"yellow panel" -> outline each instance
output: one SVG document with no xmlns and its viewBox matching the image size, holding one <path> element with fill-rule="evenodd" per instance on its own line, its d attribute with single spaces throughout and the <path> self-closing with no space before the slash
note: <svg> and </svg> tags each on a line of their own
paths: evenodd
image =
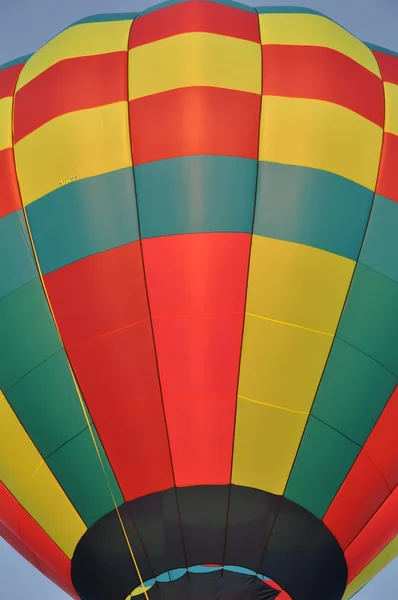
<svg viewBox="0 0 398 600">
<path fill-rule="evenodd" d="M 332 336 L 316 333 L 300 328 L 282 324 L 265 319 L 246 315 L 239 380 L 239 396 L 262 403 L 287 409 L 306 413 L 310 410 L 323 369 L 333 340 Z"/>
<path fill-rule="evenodd" d="M 346 30 L 326 17 L 309 14 L 269 14 L 265 13 L 259 15 L 261 39 L 262 44 L 280 44 L 328 47 L 341 52 L 380 77 L 380 71 L 376 60 L 369 48 Z"/>
<path fill-rule="evenodd" d="M 230 37 L 206 33 L 188 33 L 167 38 L 130 50 L 129 65 L 129 98 L 133 99 L 177 88 L 192 86 L 211 86 L 257 93 L 261 94 L 261 49 L 259 44 Z"/>
<path fill-rule="evenodd" d="M 85 23 L 68 28 L 51 40 L 34 54 L 28 61 L 21 72 L 17 85 L 18 90 L 51 66 L 63 59 L 102 54 L 118 51 L 127 51 L 129 34 L 132 21 L 115 21 L 109 22 Z"/>
<path fill-rule="evenodd" d="M 343 600 L 347 600 L 352 597 L 355 593 L 365 585 L 392 561 L 398 554 L 398 537 L 395 537 L 393 541 L 380 553 L 372 561 L 347 587 Z"/>
<path fill-rule="evenodd" d="M 12 117 L 12 113 L 13 97 L 6 97 L 1 99 L 0 100 L 0 151 L 4 149 L 12 147 L 12 129 L 11 125 Z"/>
<path fill-rule="evenodd" d="M 336 104 L 318 100 L 269 96 L 263 96 L 260 138 L 260 160 L 316 168 L 335 173 L 373 190 L 376 183 L 382 144 L 382 129 L 356 113 Z"/>
<path fill-rule="evenodd" d="M 15 147 L 16 162 L 23 203 L 26 205 L 61 186 L 73 181 L 109 172 L 131 166 L 131 159 L 127 105 L 125 101 L 101 107 L 74 112 L 63 115 L 47 123 L 17 143 Z"/>
<path fill-rule="evenodd" d="M 356 263 L 352 260 L 309 246 L 254 235 L 252 244 L 247 304 L 247 312 L 257 315 L 322 332 L 334 334 L 341 312 Z"/>
<path fill-rule="evenodd" d="M 0 479 L 20 503 L 65 553 L 70 558 L 78 542 L 85 532 L 87 528 L 22 426 L 3 394 L 0 391 Z"/>
<path fill-rule="evenodd" d="M 276 494 L 283 494 L 284 490 L 308 416 L 255 403 L 239 398 L 238 400 L 233 461 L 232 482 L 233 484 L 256 488 Z"/>
<path fill-rule="evenodd" d="M 385 91 L 386 109 L 385 131 L 394 134 L 398 136 L 398 85 L 393 84 L 389 83 L 385 83 L 384 86 Z"/>
</svg>

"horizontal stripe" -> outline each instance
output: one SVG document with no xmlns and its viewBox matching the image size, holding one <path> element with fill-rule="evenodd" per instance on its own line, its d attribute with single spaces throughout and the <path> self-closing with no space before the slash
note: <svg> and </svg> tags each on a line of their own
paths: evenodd
<svg viewBox="0 0 398 600">
<path fill-rule="evenodd" d="M 14 90 L 19 74 L 22 69 L 23 65 L 17 65 L 11 66 L 3 70 L 2 70 L 0 66 L 0 100 L 7 97 L 13 96 Z"/>
<path fill-rule="evenodd" d="M 345 177 L 373 191 L 376 183 L 382 143 L 382 129 L 355 113 L 335 104 L 314 100 L 264 96 L 262 102 L 259 160 L 317 168 Z M 329 142 L 325 146 L 325 138 Z"/>
<path fill-rule="evenodd" d="M 393 134 L 398 136 L 398 84 L 386 83 L 384 85 L 386 106 L 386 110 L 385 131 Z"/>
<path fill-rule="evenodd" d="M 0 219 L 7 215 L 22 208 L 15 168 L 14 153 L 12 147 L 4 150 L 0 151 L 0 171 L 1 175 L 0 180 Z"/>
<path fill-rule="evenodd" d="M 264 405 L 260 405 L 238 398 L 234 445 L 232 477 L 232 484 L 250 487 L 282 495 L 290 471 L 305 424 L 307 416 Z M 245 324 L 245 338 L 247 329 Z"/>
<path fill-rule="evenodd" d="M 343 600 L 347 600 L 355 595 L 355 593 L 361 589 L 366 583 L 372 579 L 394 559 L 398 554 L 398 536 L 396 536 L 393 541 L 384 548 L 361 572 L 347 587 L 344 595 Z"/>
<path fill-rule="evenodd" d="M 377 361 L 392 373 L 398 376 L 398 284 L 358 263 L 342 317 L 337 332 L 337 336 Z"/>
<path fill-rule="evenodd" d="M 353 261 L 311 247 L 264 237 L 253 236 L 246 308 L 248 312 L 311 329 L 333 334 L 336 329 L 355 265 Z M 256 399 L 257 395 L 248 394 Z"/>
<path fill-rule="evenodd" d="M 225 36 L 203 33 L 190 33 L 175 36 L 134 48 L 129 53 L 129 98 L 134 99 L 177 88 L 193 86 L 211 86 L 255 93 L 261 93 L 261 54 L 259 44 Z"/>
<path fill-rule="evenodd" d="M 398 487 L 391 493 L 387 499 L 364 528 L 349 546 L 345 553 L 348 569 L 348 582 L 350 582 L 393 540 L 397 533 L 398 497 Z"/>
<path fill-rule="evenodd" d="M 1 332 L 0 359 L 0 387 L 5 393 L 22 378 L 36 367 L 61 350 L 62 346 L 49 309 L 40 279 L 36 278 L 13 292 L 0 301 L 0 328 Z"/>
<path fill-rule="evenodd" d="M 336 338 L 333 345 L 311 412 L 317 418 L 338 431 L 360 446 L 364 444 L 388 401 L 398 382 L 398 378 L 372 359 L 350 345 Z"/>
<path fill-rule="evenodd" d="M 128 38 L 131 24 L 128 20 L 103 23 L 99 22 L 79 25 L 66 29 L 46 44 L 30 58 L 22 70 L 17 86 L 18 90 L 51 66 L 64 59 L 102 54 L 126 50 L 128 45 Z"/>
<path fill-rule="evenodd" d="M 135 47 L 146 44 L 168 37 L 190 32 L 203 32 L 224 35 L 255 42 L 259 42 L 259 32 L 257 14 L 214 2 L 208 2 L 201 0 L 190 0 L 192 1 L 175 4 L 140 16 L 136 21 L 130 37 L 129 48 Z"/>
<path fill-rule="evenodd" d="M 257 402 L 304 413 L 309 412 L 316 390 L 332 341 L 331 337 L 312 332 L 302 328 L 292 327 L 273 320 L 261 319 L 246 314 L 239 382 L 239 397 L 249 398 Z"/>
<path fill-rule="evenodd" d="M 0 299 L 4 297 L 18 288 L 38 277 L 38 273 L 30 241 L 22 211 L 16 211 L 0 219 L 0 256 L 8 258 L 0 262 Z"/>
<path fill-rule="evenodd" d="M 382 83 L 379 77 L 370 72 L 346 56 L 332 49 L 318 46 L 269 45 L 263 45 L 263 94 L 268 95 L 316 99 L 332 102 L 348 108 L 382 127 L 384 122 L 384 100 Z"/>
<path fill-rule="evenodd" d="M 396 388 L 360 453 L 323 519 L 338 541 L 341 547 L 345 550 L 385 500 L 391 491 L 398 484 L 398 463 L 396 459 L 398 455 L 398 436 L 396 436 L 396 425 L 398 417 L 398 388 Z M 358 497 L 362 499 L 358 503 Z M 366 375 L 366 370 L 362 375 Z"/>
<path fill-rule="evenodd" d="M 393 280 L 398 283 L 398 263 L 397 259 L 398 253 L 398 204 L 381 196 L 376 195 L 375 198 L 369 223 L 360 256 L 359 262 L 364 265 Z"/>
<path fill-rule="evenodd" d="M 0 521 L 10 534 L 15 536 L 14 540 L 6 537 L 6 541 L 12 545 L 19 552 L 24 551 L 23 557 L 27 555 L 33 558 L 33 565 L 38 568 L 48 577 L 68 593 L 78 600 L 75 595 L 70 573 L 71 565 L 70 561 L 62 551 L 14 497 L 4 485 L 0 483 L 0 502 L 1 508 Z M 15 540 L 19 545 L 15 545 Z"/>
<path fill-rule="evenodd" d="M 380 77 L 379 69 L 375 58 L 369 48 L 346 30 L 331 20 L 321 15 L 307 14 L 275 14 L 265 13 L 259 15 L 259 19 L 262 44 L 279 44 L 307 46 L 319 46 L 333 49 L 345 55 Z"/>
<path fill-rule="evenodd" d="M 259 113 L 260 115 L 260 95 L 213 87 L 190 87 L 173 90 L 130 102 L 130 122 L 134 164 L 138 165 L 147 162 L 198 154 L 215 154 L 257 159 Z"/>
<path fill-rule="evenodd" d="M 0 121 L 1 125 L 0 130 L 0 151 L 1 151 L 12 146 L 12 113 L 13 99 L 9 97 L 4 98 L 0 99 Z"/>
<path fill-rule="evenodd" d="M 377 185 L 377 193 L 398 203 L 398 170 L 396 167 L 398 159 L 398 136 L 386 133 L 384 133 L 383 145 L 383 149 L 380 166 L 380 170 Z"/>
<path fill-rule="evenodd" d="M 361 448 L 337 431 L 320 421 L 311 414 L 308 421 L 284 494 L 289 499 L 304 507 L 321 520 L 335 494 L 340 487 L 359 452 Z"/>
<path fill-rule="evenodd" d="M 135 176 L 141 234 L 143 238 L 181 234 L 211 232 L 251 232 L 256 180 L 256 161 L 222 156 L 190 156 L 182 158 L 153 162 L 135 167 Z"/>
<path fill-rule="evenodd" d="M 135 241 L 139 238 L 137 218 L 137 210 L 134 195 L 134 181 L 132 168 L 128 168 L 78 181 L 61 187 L 27 206 L 27 215 L 42 273 L 46 274 L 88 256 Z"/>
<path fill-rule="evenodd" d="M 321 170 L 267 162 L 259 162 L 254 234 L 294 242 L 321 249 L 353 260 L 357 259 L 366 227 L 373 198 L 373 192 L 346 179 Z"/>
<path fill-rule="evenodd" d="M 86 527 L 48 467 L 19 422 L 3 394 L 0 394 L 0 427 L 1 431 L 0 440 L 0 454 L 2 458 L 0 465 L 0 479 L 22 505 L 65 553 L 70 559 L 79 540 L 85 532 Z M 10 452 L 10 448 L 18 448 L 18 452 Z"/>
<path fill-rule="evenodd" d="M 384 83 L 388 82 L 394 84 L 398 84 L 398 53 L 388 52 L 383 50 L 382 52 L 378 50 L 373 52 L 377 61 L 379 65 Z"/>
<path fill-rule="evenodd" d="M 15 101 L 14 138 L 15 143 L 49 121 L 64 114 L 80 110 L 93 108 L 127 100 L 127 83 L 126 79 L 127 63 L 127 52 L 114 52 L 106 54 L 73 58 L 57 63 L 42 73 L 17 92 Z"/>
<path fill-rule="evenodd" d="M 67 114 L 49 122 L 16 144 L 15 153 L 22 199 L 25 206 L 71 181 L 79 180 L 121 169 L 131 166 L 131 156 L 127 117 L 127 106 L 124 101 L 106 106 Z"/>
</svg>

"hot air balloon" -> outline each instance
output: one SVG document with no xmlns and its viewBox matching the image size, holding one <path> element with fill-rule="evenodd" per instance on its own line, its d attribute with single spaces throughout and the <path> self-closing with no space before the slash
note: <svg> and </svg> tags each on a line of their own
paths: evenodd
<svg viewBox="0 0 398 600">
<path fill-rule="evenodd" d="M 301 8 L 253 8 L 225 0 L 163 3 L 138 14 L 105 14 L 84 19 L 63 31 L 35 53 L 2 66 L 0 78 L 0 532 L 7 542 L 74 598 L 84 600 L 207 600 L 338 600 L 350 598 L 398 553 L 398 54 L 362 42 L 322 14 Z"/>
</svg>

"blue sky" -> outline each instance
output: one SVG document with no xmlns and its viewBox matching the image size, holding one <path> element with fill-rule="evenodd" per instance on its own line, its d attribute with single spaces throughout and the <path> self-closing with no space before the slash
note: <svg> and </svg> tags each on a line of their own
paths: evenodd
<svg viewBox="0 0 398 600">
<path fill-rule="evenodd" d="M 67 25 L 87 15 L 105 12 L 132 12 L 140 10 L 156 2 L 148 0 L 0 0 L 0 64 L 17 57 L 34 51 Z M 323 12 L 344 26 L 361 39 L 398 51 L 398 0 L 253 0 L 252 5 L 278 5 L 305 6 Z M 29 600 L 67 600 L 67 596 L 27 563 L 12 549 L 0 539 L 0 599 L 7 600 L 29 598 Z M 398 581 L 398 558 L 356 596 L 354 600 L 392 600 L 397 597 Z"/>
</svg>

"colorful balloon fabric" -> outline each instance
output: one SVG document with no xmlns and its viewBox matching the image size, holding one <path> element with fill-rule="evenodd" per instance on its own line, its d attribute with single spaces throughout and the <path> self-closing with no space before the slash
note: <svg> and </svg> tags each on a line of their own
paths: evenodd
<svg viewBox="0 0 398 600">
<path fill-rule="evenodd" d="M 138 14 L 109 14 L 86 18 L 63 31 L 35 53 L 0 67 L 0 533 L 17 551 L 74 598 L 84 600 L 200 600 L 338 600 L 350 598 L 398 554 L 398 54 L 362 42 L 324 15 L 301 8 L 253 8 L 224 0 L 163 3 Z"/>
</svg>

